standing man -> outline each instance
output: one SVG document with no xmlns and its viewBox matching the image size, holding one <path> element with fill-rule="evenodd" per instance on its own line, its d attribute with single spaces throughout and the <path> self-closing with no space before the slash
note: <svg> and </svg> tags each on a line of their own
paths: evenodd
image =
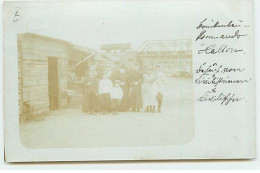
<svg viewBox="0 0 260 173">
<path fill-rule="evenodd" d="M 129 78 L 129 73 L 127 72 L 125 67 L 123 66 L 121 66 L 121 67 L 118 74 L 116 79 L 120 81 L 120 87 L 122 88 L 123 92 L 123 97 L 120 103 L 120 106 L 119 110 L 123 112 L 125 112 L 129 111 L 130 105 L 129 106 L 130 102 L 129 89 L 130 89 Z"/>
<path fill-rule="evenodd" d="M 85 78 L 84 85 L 84 89 L 83 106 L 83 110 L 84 112 L 88 112 L 90 114 L 94 114 L 96 102 L 97 90 L 97 80 L 96 76 L 95 71 L 89 71 Z"/>
<path fill-rule="evenodd" d="M 115 80 L 114 87 L 112 87 L 110 95 L 111 99 L 112 106 L 114 114 L 116 115 L 118 113 L 121 100 L 123 97 L 123 91 L 120 86 L 120 82 L 119 80 Z"/>
<path fill-rule="evenodd" d="M 130 99 L 131 111 L 134 112 L 139 112 L 143 105 L 142 104 L 142 86 L 143 76 L 139 69 L 140 69 L 138 65 L 136 64 L 132 70 L 130 72 Z"/>
<path fill-rule="evenodd" d="M 101 107 L 103 112 L 103 114 L 107 114 L 108 111 L 110 106 L 111 100 L 110 96 L 111 90 L 113 86 L 113 85 L 112 81 L 108 78 L 108 74 L 104 72 L 103 77 L 99 82 L 99 94 L 101 103 Z"/>
</svg>

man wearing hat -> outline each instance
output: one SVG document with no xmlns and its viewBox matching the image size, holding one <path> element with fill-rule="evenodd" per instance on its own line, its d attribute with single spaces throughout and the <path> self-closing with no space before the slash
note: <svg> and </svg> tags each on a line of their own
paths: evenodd
<svg viewBox="0 0 260 173">
<path fill-rule="evenodd" d="M 123 96 L 123 91 L 120 86 L 120 82 L 119 80 L 115 80 L 115 82 L 114 87 L 111 89 L 110 98 L 111 96 L 112 106 L 114 114 L 118 114 L 117 113 L 119 110 L 120 103 Z"/>
<path fill-rule="evenodd" d="M 96 103 L 97 89 L 98 84 L 95 71 L 91 70 L 86 74 L 84 82 L 83 105 L 83 110 L 84 112 L 88 112 L 90 114 L 94 114 L 95 108 Z"/>
<path fill-rule="evenodd" d="M 139 69 L 139 65 L 138 67 L 137 63 L 131 71 L 130 74 L 130 97 L 131 111 L 134 112 L 140 112 L 140 110 L 143 106 L 142 101 L 142 88 L 143 76 Z"/>
</svg>

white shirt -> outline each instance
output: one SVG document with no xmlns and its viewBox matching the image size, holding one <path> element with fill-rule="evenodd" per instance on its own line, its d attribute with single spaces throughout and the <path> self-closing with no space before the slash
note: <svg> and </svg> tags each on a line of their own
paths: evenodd
<svg viewBox="0 0 260 173">
<path fill-rule="evenodd" d="M 99 94 L 109 93 L 108 94 L 110 93 L 113 86 L 112 81 L 109 79 L 103 79 L 99 81 Z"/>
<path fill-rule="evenodd" d="M 123 92 L 121 88 L 119 87 L 113 87 L 111 91 L 110 96 L 112 99 L 117 99 L 121 100 L 123 96 Z"/>
</svg>

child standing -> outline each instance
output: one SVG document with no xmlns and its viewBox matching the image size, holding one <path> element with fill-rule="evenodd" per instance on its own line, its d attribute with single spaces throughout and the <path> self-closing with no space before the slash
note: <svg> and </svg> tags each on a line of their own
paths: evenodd
<svg viewBox="0 0 260 173">
<path fill-rule="evenodd" d="M 106 74 L 103 74 L 103 78 L 99 81 L 99 94 L 101 103 L 101 107 L 103 112 L 103 114 L 107 114 L 110 104 L 110 93 L 113 86 L 112 82 L 109 78 L 108 80 L 108 74 L 104 73 Z"/>
<path fill-rule="evenodd" d="M 121 100 L 123 96 L 123 91 L 120 86 L 120 82 L 119 80 L 115 80 L 115 85 L 112 89 L 110 95 L 110 96 L 112 100 L 112 107 L 115 115 L 116 113 L 117 115 L 117 113 L 119 110 Z"/>
</svg>

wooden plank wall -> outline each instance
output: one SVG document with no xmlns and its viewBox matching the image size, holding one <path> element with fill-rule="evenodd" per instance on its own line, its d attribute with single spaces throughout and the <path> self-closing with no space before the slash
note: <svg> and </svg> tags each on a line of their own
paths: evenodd
<svg viewBox="0 0 260 173">
<path fill-rule="evenodd" d="M 58 59 L 59 72 L 60 96 L 62 91 L 66 89 L 67 85 L 66 75 L 62 75 L 62 71 L 67 69 L 68 63 L 68 44 L 56 40 L 39 37 L 25 34 L 26 35 L 19 36 L 20 44 L 18 44 L 18 52 L 18 58 L 20 52 L 20 58 L 19 75 L 21 79 L 21 82 L 19 82 L 19 92 L 21 89 L 21 93 L 18 97 L 22 100 L 19 100 L 20 107 L 23 107 L 22 109 L 26 109 L 22 105 L 27 102 L 30 106 L 30 110 L 29 115 L 33 116 L 44 113 L 49 111 L 49 106 L 48 83 L 48 57 L 57 57 Z M 66 98 L 60 98 L 60 106 L 63 106 L 66 101 L 63 100 Z"/>
</svg>

